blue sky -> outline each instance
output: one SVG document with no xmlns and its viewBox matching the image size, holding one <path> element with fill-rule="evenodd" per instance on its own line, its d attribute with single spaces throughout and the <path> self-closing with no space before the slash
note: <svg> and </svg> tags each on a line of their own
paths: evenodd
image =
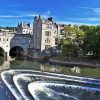
<svg viewBox="0 0 100 100">
<path fill-rule="evenodd" d="M 59 23 L 70 24 L 83 24 L 96 25 L 100 25 L 100 1 L 98 0 L 0 0 L 0 26 L 17 26 L 17 23 L 22 21 L 27 23 L 30 22 L 32 23 L 34 18 L 34 16 L 39 15 L 46 18 L 50 16 L 52 16 L 53 17 L 55 22 Z"/>
</svg>

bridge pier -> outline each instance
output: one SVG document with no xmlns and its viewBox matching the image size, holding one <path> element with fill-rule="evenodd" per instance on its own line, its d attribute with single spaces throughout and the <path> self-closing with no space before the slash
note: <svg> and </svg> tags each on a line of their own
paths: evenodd
<svg viewBox="0 0 100 100">
<path fill-rule="evenodd" d="M 4 52 L 4 60 L 6 60 L 7 61 L 10 56 L 9 57 L 9 52 Z"/>
</svg>

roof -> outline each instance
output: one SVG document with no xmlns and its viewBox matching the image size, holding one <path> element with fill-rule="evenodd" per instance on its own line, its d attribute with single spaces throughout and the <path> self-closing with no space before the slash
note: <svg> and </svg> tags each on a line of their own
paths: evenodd
<svg viewBox="0 0 100 100">
<path fill-rule="evenodd" d="M 22 22 L 19 24 L 18 23 L 18 27 L 20 27 L 24 29 L 31 29 L 30 24 L 31 23 L 27 24 Z"/>
</svg>

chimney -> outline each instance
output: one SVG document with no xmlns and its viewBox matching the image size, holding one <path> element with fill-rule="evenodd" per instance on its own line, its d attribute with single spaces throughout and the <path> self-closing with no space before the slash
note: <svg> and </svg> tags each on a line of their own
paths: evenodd
<svg viewBox="0 0 100 100">
<path fill-rule="evenodd" d="M 48 20 L 53 22 L 53 18 L 51 17 L 49 17 Z"/>
<path fill-rule="evenodd" d="M 30 23 L 29 23 L 26 25 L 30 27 Z"/>
<path fill-rule="evenodd" d="M 22 21 L 20 25 L 23 27 L 23 23 Z"/>
</svg>

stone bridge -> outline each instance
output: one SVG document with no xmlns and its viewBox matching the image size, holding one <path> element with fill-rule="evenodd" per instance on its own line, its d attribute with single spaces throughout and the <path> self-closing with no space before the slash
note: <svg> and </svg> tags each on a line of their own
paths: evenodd
<svg viewBox="0 0 100 100">
<path fill-rule="evenodd" d="M 28 55 L 30 53 L 30 49 L 34 48 L 33 47 L 33 39 L 32 35 L 28 34 L 21 34 L 9 33 L 5 32 L 7 33 L 0 33 L 0 55 L 8 57 L 10 56 L 23 55 Z"/>
</svg>

